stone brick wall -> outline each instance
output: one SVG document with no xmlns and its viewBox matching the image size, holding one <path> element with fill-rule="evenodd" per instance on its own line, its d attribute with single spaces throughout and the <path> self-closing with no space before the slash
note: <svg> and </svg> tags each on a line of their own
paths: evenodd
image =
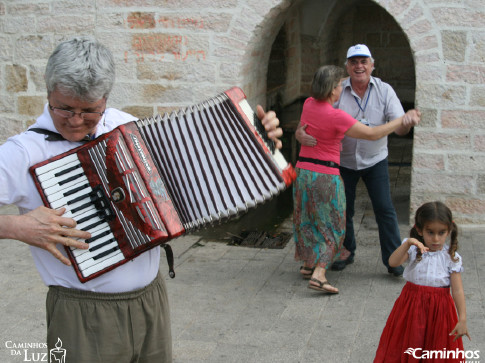
<svg viewBox="0 0 485 363">
<path fill-rule="evenodd" d="M 482 187 L 485 174 L 485 155 L 481 146 L 484 133 L 482 126 L 485 120 L 485 68 L 482 64 L 485 57 L 485 10 L 481 1 L 434 1 L 417 2 L 392 2 L 388 9 L 400 24 L 409 39 L 413 53 L 416 69 L 416 103 L 424 115 L 422 125 L 415 129 L 411 189 L 411 210 L 415 210 L 422 202 L 430 200 L 442 200 L 453 210 L 457 224 L 485 225 L 485 195 Z"/>
<path fill-rule="evenodd" d="M 315 65 L 322 61 L 340 63 L 349 42 L 358 41 L 354 34 L 372 30 L 366 37 L 385 50 L 394 47 L 397 57 L 393 61 L 379 56 L 380 49 L 376 48 L 376 60 L 384 67 L 379 70 L 397 89 L 402 100 L 413 102 L 423 111 L 423 123 L 415 131 L 411 191 L 411 211 L 425 201 L 439 199 L 449 204 L 455 212 L 457 222 L 485 226 L 485 133 L 481 127 L 485 118 L 485 13 L 482 0 L 329 0 L 324 2 L 315 0 L 190 0 L 171 1 L 149 0 L 0 0 L 0 143 L 29 126 L 41 111 L 46 97 L 43 76 L 46 59 L 59 41 L 83 34 L 94 35 L 112 50 L 117 61 L 117 82 L 108 103 L 141 117 L 163 112 L 199 102 L 235 84 L 243 88 L 251 104 L 265 103 L 267 70 L 272 45 L 281 28 L 285 27 L 287 46 L 287 81 L 283 101 L 290 102 L 304 94 Z M 309 21 L 303 17 L 304 9 L 322 5 L 325 10 L 312 13 Z M 385 15 L 379 18 L 380 30 L 372 27 L 376 15 L 389 14 L 392 22 Z M 307 32 L 314 22 L 315 33 Z M 368 13 L 369 6 L 380 11 Z"/>
<path fill-rule="evenodd" d="M 0 1 L 0 143 L 29 126 L 41 112 L 46 96 L 43 75 L 48 56 L 59 42 L 77 35 L 93 35 L 110 48 L 117 62 L 117 81 L 108 102 L 109 107 L 117 107 L 141 117 L 152 115 L 194 104 L 213 96 L 234 85 L 242 87 L 253 105 L 257 102 L 264 103 L 266 80 L 267 62 L 272 43 L 282 23 L 289 1 L 247 1 L 227 0 L 162 2 L 157 0 L 37 0 L 8 1 Z"/>
</svg>

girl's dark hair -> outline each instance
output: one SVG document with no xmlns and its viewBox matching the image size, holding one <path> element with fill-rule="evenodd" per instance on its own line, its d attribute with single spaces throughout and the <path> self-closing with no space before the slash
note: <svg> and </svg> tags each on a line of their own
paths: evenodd
<svg viewBox="0 0 485 363">
<path fill-rule="evenodd" d="M 325 66 L 321 66 L 315 73 L 312 81 L 311 90 L 311 96 L 318 100 L 324 100 L 330 97 L 334 89 L 338 86 L 340 81 L 344 76 L 344 72 L 343 68 L 337 66 L 331 65 L 327 65 Z"/>
<path fill-rule="evenodd" d="M 424 238 L 418 233 L 418 229 L 423 233 L 424 228 L 427 223 L 437 221 L 446 225 L 447 225 L 450 232 L 450 246 L 448 251 L 452 261 L 456 262 L 458 260 L 455 256 L 455 253 L 458 249 L 458 242 L 457 238 L 458 234 L 458 229 L 453 219 L 451 210 L 443 203 L 439 201 L 432 202 L 429 202 L 424 204 L 417 209 L 415 216 L 415 224 L 410 232 L 410 237 L 415 238 L 424 244 Z M 422 257 L 421 253 L 418 249 L 416 258 L 419 262 Z"/>
</svg>

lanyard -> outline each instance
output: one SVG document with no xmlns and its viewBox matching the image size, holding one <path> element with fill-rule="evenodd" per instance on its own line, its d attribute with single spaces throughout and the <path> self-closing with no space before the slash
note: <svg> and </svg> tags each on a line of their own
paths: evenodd
<svg viewBox="0 0 485 363">
<path fill-rule="evenodd" d="M 365 118 L 365 112 L 370 96 L 372 88 L 372 83 L 370 83 L 369 86 L 369 90 L 367 99 L 365 103 L 364 108 L 362 108 L 361 104 L 359 102 L 357 97 L 355 96 L 353 96 L 358 106 L 363 113 Z"/>
</svg>

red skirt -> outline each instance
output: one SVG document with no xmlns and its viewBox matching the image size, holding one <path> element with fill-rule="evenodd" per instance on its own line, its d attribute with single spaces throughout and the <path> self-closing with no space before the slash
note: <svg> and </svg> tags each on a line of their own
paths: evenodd
<svg viewBox="0 0 485 363">
<path fill-rule="evenodd" d="M 374 362 L 396 363 L 411 362 L 459 362 L 464 360 L 462 337 L 453 342 L 454 336 L 449 335 L 457 323 L 458 319 L 455 305 L 449 288 L 422 286 L 407 282 L 395 303 L 382 333 Z"/>
</svg>

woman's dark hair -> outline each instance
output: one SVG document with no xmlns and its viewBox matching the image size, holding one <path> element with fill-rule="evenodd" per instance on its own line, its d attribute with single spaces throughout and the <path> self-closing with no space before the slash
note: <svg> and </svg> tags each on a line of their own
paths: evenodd
<svg viewBox="0 0 485 363">
<path fill-rule="evenodd" d="M 337 66 L 331 65 L 325 65 L 327 66 L 322 66 L 315 72 L 312 83 L 311 88 L 311 96 L 318 100 L 324 100 L 330 97 L 333 89 L 337 87 L 340 81 L 344 76 L 344 72 L 343 68 Z"/>
<path fill-rule="evenodd" d="M 439 201 L 432 202 L 429 202 L 424 204 L 417 209 L 415 216 L 415 224 L 410 232 L 410 237 L 415 238 L 424 244 L 424 239 L 418 232 L 418 228 L 423 233 L 424 228 L 427 223 L 434 222 L 436 221 L 445 224 L 450 232 L 450 241 L 449 254 L 452 260 L 456 262 L 455 252 L 458 250 L 458 242 L 457 238 L 458 234 L 458 229 L 453 219 L 451 210 L 443 203 Z M 420 261 L 422 254 L 418 249 L 416 260 Z"/>
</svg>

